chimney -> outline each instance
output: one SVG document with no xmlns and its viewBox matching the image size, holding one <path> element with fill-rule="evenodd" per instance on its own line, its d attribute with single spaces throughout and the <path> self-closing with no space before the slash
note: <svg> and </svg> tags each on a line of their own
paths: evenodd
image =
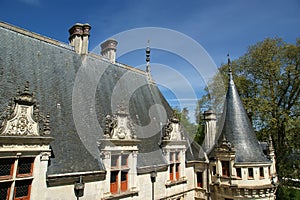
<svg viewBox="0 0 300 200">
<path fill-rule="evenodd" d="M 205 127 L 205 134 L 204 145 L 205 151 L 209 150 L 214 146 L 216 137 L 216 115 L 214 111 L 212 110 L 209 110 L 205 111 L 203 115 L 204 115 Z"/>
<path fill-rule="evenodd" d="M 111 39 L 106 40 L 106 41 L 101 44 L 101 55 L 109 59 L 111 63 L 115 63 L 116 57 L 116 47 L 118 43 L 116 40 L 111 38 Z"/>
<path fill-rule="evenodd" d="M 88 40 L 90 33 L 91 26 L 88 24 L 83 24 L 77 23 L 69 29 L 69 32 L 70 36 L 69 37 L 70 45 L 74 47 L 75 52 L 79 54 L 87 54 L 88 52 Z"/>
<path fill-rule="evenodd" d="M 83 27 L 82 43 L 82 52 L 80 53 L 84 54 L 88 54 L 88 45 L 90 33 L 91 27 L 90 25 L 86 23 L 87 24 L 83 24 L 82 29 Z"/>
</svg>

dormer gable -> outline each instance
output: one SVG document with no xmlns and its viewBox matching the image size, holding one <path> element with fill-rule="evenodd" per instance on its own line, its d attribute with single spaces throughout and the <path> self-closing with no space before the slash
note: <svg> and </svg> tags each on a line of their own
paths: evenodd
<svg viewBox="0 0 300 200">
<path fill-rule="evenodd" d="M 9 104 L 7 108 L 2 115 L 3 115 L 3 119 L 2 124 L 0 130 L 0 135 L 3 136 L 46 136 L 50 134 L 50 118 L 49 114 L 43 116 L 39 111 L 39 106 L 35 98 L 34 93 L 29 92 L 29 82 L 26 82 L 23 92 L 18 92 L 17 96 L 9 102 Z"/>
<path fill-rule="evenodd" d="M 175 115 L 173 115 L 168 121 L 163 131 L 163 138 L 161 139 L 165 140 L 176 141 L 180 141 L 185 139 L 184 137 L 182 128 L 179 120 L 177 116 Z"/>
<path fill-rule="evenodd" d="M 105 123 L 104 138 L 107 139 L 127 140 L 136 139 L 135 130 L 133 124 L 129 115 L 126 111 L 122 106 L 119 106 L 118 110 L 116 112 L 113 116 L 107 115 L 105 118 Z"/>
</svg>

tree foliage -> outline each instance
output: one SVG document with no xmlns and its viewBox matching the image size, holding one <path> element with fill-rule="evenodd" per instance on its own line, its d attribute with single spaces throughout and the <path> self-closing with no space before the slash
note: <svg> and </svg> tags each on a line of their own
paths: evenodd
<svg viewBox="0 0 300 200">
<path fill-rule="evenodd" d="M 297 159 L 291 159 L 300 149 L 300 66 L 300 39 L 297 39 L 295 44 L 288 44 L 279 38 L 268 38 L 249 47 L 247 52 L 242 56 L 231 63 L 235 83 L 246 110 L 260 141 L 267 141 L 268 135 L 271 135 L 275 148 L 277 159 L 277 170 L 279 178 L 286 177 L 300 178 L 299 165 L 299 154 Z M 226 87 L 228 80 L 228 64 L 223 64 L 220 68 L 220 73 L 212 81 L 207 89 L 207 94 L 202 97 L 198 103 L 198 116 L 201 112 L 199 108 L 211 106 L 220 114 L 223 105 L 224 97 L 224 84 Z"/>
</svg>

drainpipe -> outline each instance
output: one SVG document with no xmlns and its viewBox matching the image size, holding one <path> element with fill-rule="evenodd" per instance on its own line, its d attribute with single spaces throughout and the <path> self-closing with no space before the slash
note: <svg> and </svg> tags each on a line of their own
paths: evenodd
<svg viewBox="0 0 300 200">
<path fill-rule="evenodd" d="M 81 175 L 79 178 L 79 182 L 76 182 L 74 185 L 74 189 L 75 195 L 77 198 L 77 200 L 79 200 L 79 197 L 82 197 L 84 194 L 84 190 L 85 184 L 83 183 L 83 179 Z"/>
<path fill-rule="evenodd" d="M 154 189 L 154 184 L 156 181 L 157 173 L 155 168 L 155 171 L 152 171 L 150 175 L 151 179 L 152 187 L 152 200 L 154 200 L 155 193 L 153 192 L 155 192 Z"/>
</svg>

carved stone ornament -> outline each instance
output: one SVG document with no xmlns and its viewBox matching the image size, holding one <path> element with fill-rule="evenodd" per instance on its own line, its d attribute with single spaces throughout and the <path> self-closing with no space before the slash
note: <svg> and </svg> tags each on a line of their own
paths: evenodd
<svg viewBox="0 0 300 200">
<path fill-rule="evenodd" d="M 222 142 L 218 145 L 217 150 L 219 152 L 235 152 L 235 149 L 233 145 L 227 140 L 225 136 L 224 135 Z"/>
<path fill-rule="evenodd" d="M 119 106 L 119 108 L 117 112 L 112 116 L 108 115 L 105 118 L 105 123 L 104 138 L 107 139 L 120 139 L 120 140 L 124 139 L 128 140 L 129 139 L 136 139 L 135 130 L 128 113 L 127 113 L 123 107 Z"/>
<path fill-rule="evenodd" d="M 174 115 L 173 117 L 169 119 L 167 124 L 165 126 L 164 131 L 163 140 L 180 140 L 185 139 L 182 136 L 182 130 L 181 126 L 179 122 L 179 119 Z"/>
<path fill-rule="evenodd" d="M 5 112 L 5 116 L 3 120 L 2 125 L 0 128 L 0 135 L 15 136 L 40 136 L 39 124 L 39 120 L 43 117 L 40 115 L 38 106 L 35 99 L 34 94 L 29 92 L 29 84 L 28 81 L 22 93 L 18 92 L 18 95 L 14 98 L 14 102 L 10 102 L 8 107 Z M 43 127 L 44 127 L 45 134 L 49 134 L 50 132 L 49 119 L 49 115 L 42 121 L 46 122 Z"/>
</svg>

